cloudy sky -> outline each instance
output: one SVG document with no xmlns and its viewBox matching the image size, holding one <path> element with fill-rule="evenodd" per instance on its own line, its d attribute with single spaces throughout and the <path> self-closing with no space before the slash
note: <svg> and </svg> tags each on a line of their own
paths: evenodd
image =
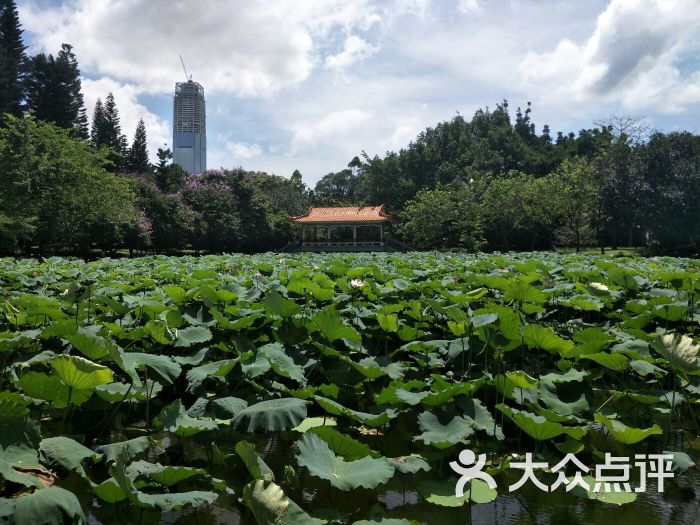
<svg viewBox="0 0 700 525">
<path fill-rule="evenodd" d="M 83 89 L 89 111 L 97 98 L 113 91 L 129 139 L 140 116 L 146 121 L 152 156 L 158 146 L 171 145 L 172 95 L 174 83 L 184 79 L 178 55 L 182 55 L 193 78 L 204 86 L 207 99 L 208 167 L 244 167 L 288 176 L 298 168 L 309 185 L 330 171 L 337 171 L 363 150 L 372 155 L 403 147 L 423 129 L 459 114 L 470 117 L 476 109 L 508 99 L 513 108 L 531 101 L 538 130 L 547 122 L 554 131 L 575 131 L 611 114 L 645 115 L 658 130 L 700 129 L 700 0 L 301 0 L 21 0 L 17 1 L 30 52 L 56 52 L 63 41 L 73 45 L 84 76 Z"/>
</svg>

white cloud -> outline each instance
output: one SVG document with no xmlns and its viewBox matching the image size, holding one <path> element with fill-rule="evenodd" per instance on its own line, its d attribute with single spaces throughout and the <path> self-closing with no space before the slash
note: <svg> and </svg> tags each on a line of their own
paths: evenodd
<svg viewBox="0 0 700 525">
<path fill-rule="evenodd" d="M 394 127 L 393 133 L 385 140 L 381 144 L 385 150 L 397 150 L 404 147 L 418 135 L 423 128 L 421 121 L 417 117 L 413 117 L 406 120 L 401 121 L 397 124 Z"/>
<path fill-rule="evenodd" d="M 226 149 L 234 155 L 233 161 L 245 160 L 253 158 L 261 155 L 263 151 L 260 145 L 256 144 L 249 144 L 241 142 L 227 141 L 226 144 Z"/>
<path fill-rule="evenodd" d="M 297 152 L 303 149 L 310 149 L 315 147 L 322 141 L 330 142 L 341 141 L 350 133 L 354 132 L 371 118 L 371 114 L 366 111 L 357 109 L 346 109 L 333 112 L 316 121 L 305 121 L 294 123 L 292 127 L 293 137 L 291 143 L 291 152 Z"/>
<path fill-rule="evenodd" d="M 483 10 L 478 0 L 459 0 L 457 7 L 458 11 L 462 13 L 469 13 Z"/>
<path fill-rule="evenodd" d="M 526 88 L 538 92 L 543 98 L 564 103 L 572 101 L 580 104 L 601 103 L 620 103 L 626 108 L 635 110 L 652 107 L 658 111 L 672 112 L 681 110 L 686 104 L 700 101 L 700 87 L 697 74 L 683 75 L 676 64 L 687 54 L 696 52 L 700 35 L 697 29 L 700 22 L 700 11 L 697 0 L 612 0 L 603 13 L 598 17 L 595 28 L 586 40 L 579 43 L 563 38 L 552 51 L 528 53 L 520 65 L 521 81 Z"/>
<path fill-rule="evenodd" d="M 360 62 L 378 51 L 379 48 L 369 43 L 365 40 L 355 35 L 349 35 L 345 41 L 343 50 L 338 54 L 326 56 L 326 66 L 337 71 L 344 71 L 355 63 Z"/>
<path fill-rule="evenodd" d="M 309 184 L 330 171 L 338 171 L 363 150 L 371 156 L 406 146 L 422 129 L 453 117 L 458 110 L 468 120 L 475 109 L 509 99 L 513 108 L 532 100 L 537 128 L 548 122 L 554 131 L 576 130 L 612 113 L 644 111 L 655 127 L 694 128 L 700 117 L 700 74 L 696 59 L 700 44 L 698 0 L 550 0 L 543 2 L 462 0 L 453 3 L 430 0 L 266 0 L 260 3 L 243 0 L 63 0 L 61 5 L 46 10 L 47 0 L 22 0 L 19 11 L 32 51 L 56 52 L 63 41 L 73 44 L 82 70 L 90 80 L 85 81 L 89 110 L 98 96 L 114 91 L 129 140 L 139 115 L 145 116 L 151 149 L 170 141 L 171 95 L 175 82 L 184 79 L 178 56 L 182 54 L 192 75 L 205 87 L 208 107 L 208 165 L 229 167 L 238 164 L 287 176 L 298 167 Z M 659 113 L 683 110 L 669 118 Z"/>
<path fill-rule="evenodd" d="M 97 99 L 101 98 L 103 103 L 109 92 L 113 93 L 119 114 L 122 133 L 127 137 L 127 142 L 131 144 L 138 121 L 143 118 L 147 133 L 148 147 L 151 161 L 155 162 L 157 149 L 161 147 L 170 147 L 172 135 L 170 126 L 167 122 L 151 112 L 142 104 L 138 102 L 139 89 L 132 84 L 123 84 L 107 77 L 103 77 L 97 80 L 82 79 L 82 87 L 85 104 L 90 122 L 92 121 L 92 113 Z"/>
<path fill-rule="evenodd" d="M 299 2 L 295 0 L 252 2 L 245 0 L 202 0 L 189 2 L 166 0 L 75 0 L 50 10 L 37 0 L 29 0 L 20 7 L 24 28 L 30 32 L 38 48 L 55 53 L 62 42 L 71 42 L 83 69 L 91 74 L 108 76 L 122 82 L 133 84 L 148 93 L 165 93 L 173 91 L 174 82 L 183 78 L 178 56 L 182 54 L 194 79 L 204 79 L 208 93 L 230 93 L 246 96 L 267 96 L 287 87 L 296 85 L 308 78 L 316 63 L 323 59 L 322 41 L 334 27 L 350 35 L 355 31 L 366 31 L 380 20 L 377 10 L 368 1 L 326 0 L 315 2 Z"/>
</svg>

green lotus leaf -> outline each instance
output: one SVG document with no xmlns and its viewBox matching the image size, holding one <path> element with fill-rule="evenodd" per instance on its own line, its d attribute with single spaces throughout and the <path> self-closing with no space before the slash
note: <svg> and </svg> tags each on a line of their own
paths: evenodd
<svg viewBox="0 0 700 525">
<path fill-rule="evenodd" d="M 52 469 L 60 467 L 67 471 L 76 471 L 83 475 L 84 471 L 81 464 L 85 459 L 90 458 L 94 461 L 101 461 L 102 455 L 86 447 L 80 443 L 67 437 L 61 436 L 56 437 L 46 438 L 41 441 L 39 448 L 39 455 L 42 463 Z"/>
<path fill-rule="evenodd" d="M 476 315 L 471 318 L 471 323 L 474 328 L 479 328 L 491 324 L 495 322 L 499 319 L 499 314 L 495 312 L 485 313 Z"/>
<path fill-rule="evenodd" d="M 441 413 L 437 415 L 429 411 L 425 411 L 418 415 L 418 424 L 422 433 L 412 439 L 422 441 L 426 444 L 441 449 L 448 448 L 456 444 L 465 442 L 466 438 L 472 435 L 476 430 L 471 422 L 460 416 Z"/>
<path fill-rule="evenodd" d="M 168 326 L 164 321 L 156 320 L 149 320 L 144 326 L 144 330 L 148 335 L 152 337 L 154 341 L 162 345 L 170 345 L 174 340 L 173 333 L 169 330 Z"/>
<path fill-rule="evenodd" d="M 265 297 L 262 302 L 264 309 L 268 314 L 278 316 L 284 318 L 288 318 L 293 316 L 299 312 L 300 308 L 294 301 L 283 297 L 278 292 L 272 292 Z"/>
<path fill-rule="evenodd" d="M 231 372 L 239 361 L 238 357 L 234 359 L 228 359 L 212 362 L 192 368 L 187 372 L 186 377 L 189 384 L 188 390 L 195 391 L 208 378 L 212 377 L 219 378 L 223 378 Z"/>
<path fill-rule="evenodd" d="M 191 491 L 179 493 L 174 492 L 159 494 L 151 494 L 138 491 L 135 494 L 135 498 L 138 505 L 146 508 L 157 509 L 166 512 L 177 510 L 190 506 L 196 508 L 203 505 L 214 503 L 218 498 L 217 493 L 206 491 Z"/>
<path fill-rule="evenodd" d="M 335 418 L 327 417 L 307 417 L 297 426 L 292 429 L 293 430 L 302 433 L 306 432 L 312 429 L 317 427 L 330 426 L 336 426 L 337 422 Z"/>
<path fill-rule="evenodd" d="M 643 440 L 652 435 L 660 435 L 664 433 L 659 425 L 655 424 L 648 428 L 637 428 L 629 427 L 619 421 L 609 418 L 598 412 L 594 416 L 594 420 L 599 423 L 604 425 L 615 439 L 625 444 L 634 444 Z"/>
<path fill-rule="evenodd" d="M 427 472 L 431 470 L 431 469 L 427 461 L 421 456 L 417 454 L 410 454 L 412 455 L 388 458 L 392 465 L 394 466 L 395 470 L 403 474 L 414 474 L 422 470 Z"/>
<path fill-rule="evenodd" d="M 98 484 L 91 482 L 90 483 L 92 491 L 103 501 L 107 503 L 117 503 L 128 499 L 127 495 L 112 476 L 104 481 Z"/>
<path fill-rule="evenodd" d="M 405 367 L 403 362 L 390 361 L 386 356 L 371 356 L 363 359 L 357 363 L 348 358 L 347 362 L 354 368 L 364 376 L 370 379 L 376 379 L 380 377 L 387 376 L 394 380 L 401 379 L 405 373 Z"/>
<path fill-rule="evenodd" d="M 574 345 L 572 341 L 563 339 L 547 328 L 533 324 L 525 326 L 522 330 L 522 337 L 526 345 L 532 348 L 539 348 L 549 352 L 564 355 L 568 354 L 573 349 Z"/>
<path fill-rule="evenodd" d="M 182 288 L 178 286 L 174 285 L 165 285 L 161 287 L 161 288 L 169 297 L 175 304 L 181 304 L 185 301 L 186 297 L 186 291 Z"/>
<path fill-rule="evenodd" d="M 136 488 L 132 479 L 127 473 L 126 462 L 127 451 L 125 447 L 117 456 L 117 460 L 109 469 L 109 473 L 132 504 L 138 507 L 157 509 L 165 512 L 179 509 L 190 505 L 196 507 L 215 502 L 218 497 L 217 493 L 204 491 L 192 491 L 180 493 L 170 492 L 163 494 L 151 494 L 142 492 Z M 105 489 L 109 491 L 109 495 L 114 496 L 116 491 L 110 487 Z"/>
<path fill-rule="evenodd" d="M 605 306 L 597 297 L 587 294 L 582 294 L 580 295 L 575 295 L 560 301 L 561 305 L 583 311 L 600 311 Z"/>
<path fill-rule="evenodd" d="M 419 525 L 419 522 L 412 520 L 410 521 L 406 519 L 402 518 L 372 518 L 367 520 L 353 521 L 351 525 Z"/>
<path fill-rule="evenodd" d="M 69 386 L 64 383 L 57 375 L 48 375 L 40 372 L 30 371 L 25 373 L 20 377 L 19 384 L 25 394 L 33 398 L 49 402 L 56 408 L 64 408 L 68 406 L 69 402 L 69 394 L 71 403 L 77 406 L 81 405 L 91 397 L 93 389 L 75 390 L 71 392 Z"/>
<path fill-rule="evenodd" d="M 136 386 L 141 385 L 141 380 L 135 371 L 143 371 L 148 367 L 149 375 L 156 374 L 153 378 L 166 385 L 172 385 L 180 375 L 182 371 L 182 367 L 169 356 L 134 352 L 122 352 L 120 355 L 122 369 L 129 374 Z"/>
<path fill-rule="evenodd" d="M 256 352 L 255 354 L 241 359 L 241 367 L 244 374 L 249 378 L 253 379 L 262 375 L 263 375 L 271 369 L 271 365 L 270 362 L 262 352 Z"/>
<path fill-rule="evenodd" d="M 311 475 L 327 480 L 335 487 L 341 490 L 352 490 L 360 487 L 371 489 L 389 480 L 394 475 L 394 468 L 386 458 L 375 458 L 367 457 L 354 461 L 346 461 L 336 456 L 325 441 L 320 437 L 312 433 L 307 433 L 297 442 L 300 451 L 296 458 L 299 465 L 308 469 Z"/>
<path fill-rule="evenodd" d="M 522 388 L 531 388 L 537 385 L 539 381 L 531 376 L 525 372 L 518 370 L 520 371 L 507 372 L 506 377 L 515 387 Z"/>
<path fill-rule="evenodd" d="M 31 329 L 18 332 L 6 332 L 0 333 L 0 351 L 4 351 L 13 350 L 20 347 L 25 344 L 36 340 L 42 333 L 42 331 L 37 329 Z"/>
<path fill-rule="evenodd" d="M 211 407 L 216 418 L 221 420 L 232 419 L 239 413 L 249 405 L 245 400 L 230 396 L 216 399 L 211 402 Z"/>
<path fill-rule="evenodd" d="M 64 337 L 74 348 L 91 360 L 98 360 L 109 356 L 109 352 L 107 348 L 108 342 L 104 338 L 93 333 L 88 332 L 81 328 L 80 331 L 71 334 Z"/>
<path fill-rule="evenodd" d="M 124 441 L 101 445 L 95 448 L 95 451 L 104 455 L 106 462 L 112 462 L 116 461 L 119 454 L 121 453 L 125 455 L 126 461 L 145 451 L 149 445 L 149 438 L 145 436 L 139 437 Z"/>
<path fill-rule="evenodd" d="M 403 382 L 397 381 L 386 387 L 378 394 L 375 395 L 375 400 L 378 405 L 386 404 L 397 405 L 406 404 L 414 406 L 420 403 L 430 392 L 425 391 L 419 392 L 413 392 L 413 390 L 422 389 L 426 386 L 424 382 L 419 380 L 414 380 L 407 382 Z"/>
<path fill-rule="evenodd" d="M 12 504 L 11 521 L 14 525 L 63 525 L 67 523 L 74 523 L 78 524 L 87 523 L 79 501 L 73 493 L 60 487 L 50 487 L 10 500 Z"/>
<path fill-rule="evenodd" d="M 663 451 L 663 454 L 668 454 L 672 456 L 672 469 L 676 475 L 680 475 L 684 473 L 689 469 L 696 465 L 692 458 L 687 454 L 683 452 L 677 451 Z"/>
<path fill-rule="evenodd" d="M 530 303 L 543 304 L 546 300 L 545 294 L 537 288 L 531 285 L 521 281 L 517 281 L 513 282 L 508 282 L 504 287 L 505 296 L 508 301 L 512 300 L 521 303 Z"/>
<path fill-rule="evenodd" d="M 206 359 L 209 353 L 210 349 L 208 348 L 200 348 L 195 354 L 191 355 L 173 356 L 173 360 L 177 363 L 184 366 L 198 366 L 202 364 Z"/>
<path fill-rule="evenodd" d="M 191 326 L 186 328 L 177 330 L 177 336 L 174 345 L 176 347 L 190 347 L 196 344 L 207 342 L 213 338 L 211 331 L 206 326 Z"/>
<path fill-rule="evenodd" d="M 274 372 L 283 377 L 289 378 L 301 384 L 306 384 L 306 379 L 303 367 L 297 364 L 286 352 L 283 345 L 279 343 L 274 343 L 263 346 L 258 351 L 267 358 Z"/>
<path fill-rule="evenodd" d="M 275 481 L 275 477 L 273 472 L 255 450 L 255 446 L 251 443 L 247 441 L 239 441 L 235 447 L 236 452 L 254 479 L 258 480 Z"/>
<path fill-rule="evenodd" d="M 622 371 L 629 367 L 629 359 L 620 353 L 614 353 L 600 352 L 598 353 L 588 354 L 581 356 L 581 359 L 586 359 L 594 361 L 606 368 L 616 371 Z"/>
<path fill-rule="evenodd" d="M 169 487 L 196 476 L 206 476 L 207 472 L 203 469 L 182 466 L 164 465 L 151 463 L 146 461 L 136 461 L 126 467 L 126 474 L 133 480 L 140 478 L 146 478 L 160 485 Z"/>
<path fill-rule="evenodd" d="M 245 432 L 290 430 L 300 424 L 307 414 L 307 401 L 295 398 L 283 398 L 263 401 L 247 407 L 238 413 L 232 420 L 232 426 L 237 430 Z"/>
<path fill-rule="evenodd" d="M 156 397 L 162 391 L 163 387 L 160 383 L 153 381 L 149 380 L 138 387 L 129 384 L 117 382 L 102 385 L 98 385 L 95 389 L 97 396 L 106 401 L 112 403 L 119 402 L 125 400 L 141 402 L 145 401 L 150 397 Z M 75 392 L 72 399 L 75 399 Z"/>
<path fill-rule="evenodd" d="M 683 304 L 666 304 L 664 305 L 659 305 L 654 308 L 653 313 L 656 317 L 672 322 L 677 322 L 685 318 L 688 312 L 688 306 Z"/>
<path fill-rule="evenodd" d="M 566 432 L 566 428 L 558 423 L 548 421 L 545 417 L 536 415 L 528 412 L 512 409 L 506 405 L 502 404 L 497 404 L 496 408 L 503 413 L 532 438 L 539 441 L 551 439 L 560 435 Z"/>
<path fill-rule="evenodd" d="M 342 433 L 330 426 L 319 426 L 309 430 L 309 432 L 317 435 L 323 439 L 334 453 L 340 456 L 347 461 L 352 461 L 366 457 L 379 457 L 379 454 L 374 451 L 367 445 L 358 441 L 349 435 Z"/>
<path fill-rule="evenodd" d="M 576 351 L 580 354 L 602 352 L 600 351 L 606 350 L 615 339 L 601 328 L 595 327 L 589 327 L 575 333 L 573 337 L 574 341 L 581 343 L 581 346 L 577 347 Z"/>
<path fill-rule="evenodd" d="M 33 474 L 33 471 L 24 472 L 20 470 L 15 469 L 10 463 L 5 460 L 0 458 L 0 481 L 17 484 L 26 487 L 44 488 L 44 484 L 41 479 Z M 2 509 L 0 508 L 0 520 L 2 517 Z M 2 500 L 0 500 L 0 506 L 2 505 Z"/>
<path fill-rule="evenodd" d="M 391 409 L 386 410 L 377 414 L 368 413 L 362 412 L 347 408 L 333 400 L 318 395 L 314 397 L 317 403 L 327 412 L 334 415 L 341 415 L 368 426 L 374 428 L 380 427 L 396 416 L 397 412 Z"/>
<path fill-rule="evenodd" d="M 70 355 L 57 355 L 51 361 L 51 365 L 58 376 L 69 388 L 76 390 L 93 390 L 98 385 L 112 382 L 113 374 L 111 370 L 105 366 L 99 365 L 82 357 Z"/>
<path fill-rule="evenodd" d="M 622 505 L 636 501 L 637 496 L 636 492 L 616 491 L 612 485 L 607 490 L 603 481 L 598 492 L 593 491 L 597 480 L 588 474 L 581 477 L 589 486 L 591 490 L 587 490 L 579 485 L 577 485 L 569 491 L 574 496 L 583 499 L 595 500 L 614 505 Z"/>
<path fill-rule="evenodd" d="M 170 432 L 182 437 L 192 436 L 203 431 L 216 430 L 217 426 L 215 422 L 208 418 L 193 418 L 188 415 L 180 400 L 178 399 L 170 405 L 164 408 L 160 417 L 165 431 Z"/>
<path fill-rule="evenodd" d="M 499 440 L 503 440 L 504 436 L 501 427 L 497 425 L 491 413 L 482 403 L 478 398 L 462 398 L 455 403 L 461 410 L 464 418 L 474 429 L 484 431 L 490 436 L 496 437 Z"/>
<path fill-rule="evenodd" d="M 23 468 L 39 466 L 37 450 L 41 439 L 39 424 L 30 417 L 29 410 L 25 407 L 10 399 L 0 399 L 0 461 L 4 461 L 10 465 Z"/>
<path fill-rule="evenodd" d="M 396 333 L 398 330 L 398 316 L 395 314 L 391 314 L 377 313 L 376 316 L 378 322 L 383 331 L 390 333 Z"/>
<path fill-rule="evenodd" d="M 447 481 L 427 480 L 420 483 L 418 489 L 423 498 L 430 503 L 444 507 L 460 507 L 470 501 L 477 504 L 484 503 L 488 503 L 494 500 L 498 495 L 496 490 L 489 487 L 486 483 L 479 479 L 472 480 L 466 483 L 463 497 L 457 497 L 455 494 L 456 478 L 455 481 Z"/>
<path fill-rule="evenodd" d="M 333 342 L 337 340 L 346 339 L 353 341 L 360 341 L 361 337 L 358 331 L 344 323 L 342 319 L 332 310 L 325 309 L 318 312 L 312 319 L 312 324 L 329 342 Z"/>
<path fill-rule="evenodd" d="M 634 274 L 626 269 L 618 266 L 612 266 L 607 270 L 609 282 L 613 284 L 629 290 L 637 290 L 639 287 Z"/>
<path fill-rule="evenodd" d="M 583 413 L 590 409 L 589 398 L 591 394 L 589 385 L 583 381 L 589 373 L 572 368 L 564 373 L 549 373 L 540 377 L 540 384 L 538 388 L 538 397 L 547 407 L 558 415 L 566 417 Z"/>
<path fill-rule="evenodd" d="M 666 374 L 667 372 L 661 368 L 647 361 L 641 360 L 634 360 L 629 363 L 631 368 L 637 372 L 641 377 L 652 376 L 661 376 Z"/>
</svg>

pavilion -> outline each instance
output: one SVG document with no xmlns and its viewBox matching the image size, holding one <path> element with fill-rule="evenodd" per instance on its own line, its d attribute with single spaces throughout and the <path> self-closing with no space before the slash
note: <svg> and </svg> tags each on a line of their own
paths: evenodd
<svg viewBox="0 0 700 525">
<path fill-rule="evenodd" d="M 311 207 L 308 212 L 302 215 L 289 217 L 295 223 L 301 225 L 302 231 L 302 236 L 299 248 L 302 251 L 401 251 L 406 247 L 391 236 L 391 224 L 393 217 L 385 212 L 383 205 L 377 206 L 342 207 Z"/>
</svg>

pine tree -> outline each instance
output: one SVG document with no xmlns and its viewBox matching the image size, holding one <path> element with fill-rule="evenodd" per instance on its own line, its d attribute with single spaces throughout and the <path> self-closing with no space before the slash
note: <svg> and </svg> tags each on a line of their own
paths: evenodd
<svg viewBox="0 0 700 525">
<path fill-rule="evenodd" d="M 66 91 L 68 96 L 68 105 L 66 109 L 66 120 L 70 119 L 72 127 L 81 138 L 88 139 L 88 121 L 82 93 L 82 88 L 79 69 L 76 57 L 72 50 L 72 46 L 68 44 L 63 44 L 56 58 L 56 64 L 59 81 Z"/>
<path fill-rule="evenodd" d="M 92 140 L 95 146 L 105 146 L 113 151 L 108 158 L 113 163 L 112 171 L 116 172 L 123 171 L 126 167 L 126 161 L 128 150 L 127 138 L 121 133 L 120 119 L 113 94 L 109 93 L 105 100 L 104 104 L 100 101 L 96 103 L 92 126 L 91 135 Z"/>
<path fill-rule="evenodd" d="M 16 6 L 14 0 L 0 0 L 0 122 L 4 113 L 9 113 L 17 116 L 21 115 L 24 96 L 24 77 L 27 59 L 22 39 L 22 32 Z"/>
<path fill-rule="evenodd" d="M 151 168 L 147 148 L 147 138 L 145 125 L 143 119 L 140 119 L 137 126 L 134 137 L 133 142 L 129 151 L 127 167 L 129 172 L 141 174 L 148 172 Z"/>
<path fill-rule="evenodd" d="M 52 55 L 38 54 L 29 61 L 27 81 L 27 99 L 28 105 L 38 119 L 54 123 L 60 127 L 73 130 L 75 135 L 84 138 L 88 138 L 88 131 L 87 120 L 81 88 L 80 73 L 76 58 L 70 45 L 64 43 L 55 59 Z"/>
<path fill-rule="evenodd" d="M 97 146 L 105 144 L 104 136 L 105 122 L 104 107 L 101 99 L 98 98 L 93 111 L 91 130 L 90 134 L 93 145 Z"/>
<path fill-rule="evenodd" d="M 104 144 L 115 149 L 119 150 L 121 132 L 120 119 L 113 94 L 110 92 L 107 97 L 104 106 L 104 115 L 105 123 L 104 134 L 105 132 L 104 140 L 105 140 Z"/>
</svg>

